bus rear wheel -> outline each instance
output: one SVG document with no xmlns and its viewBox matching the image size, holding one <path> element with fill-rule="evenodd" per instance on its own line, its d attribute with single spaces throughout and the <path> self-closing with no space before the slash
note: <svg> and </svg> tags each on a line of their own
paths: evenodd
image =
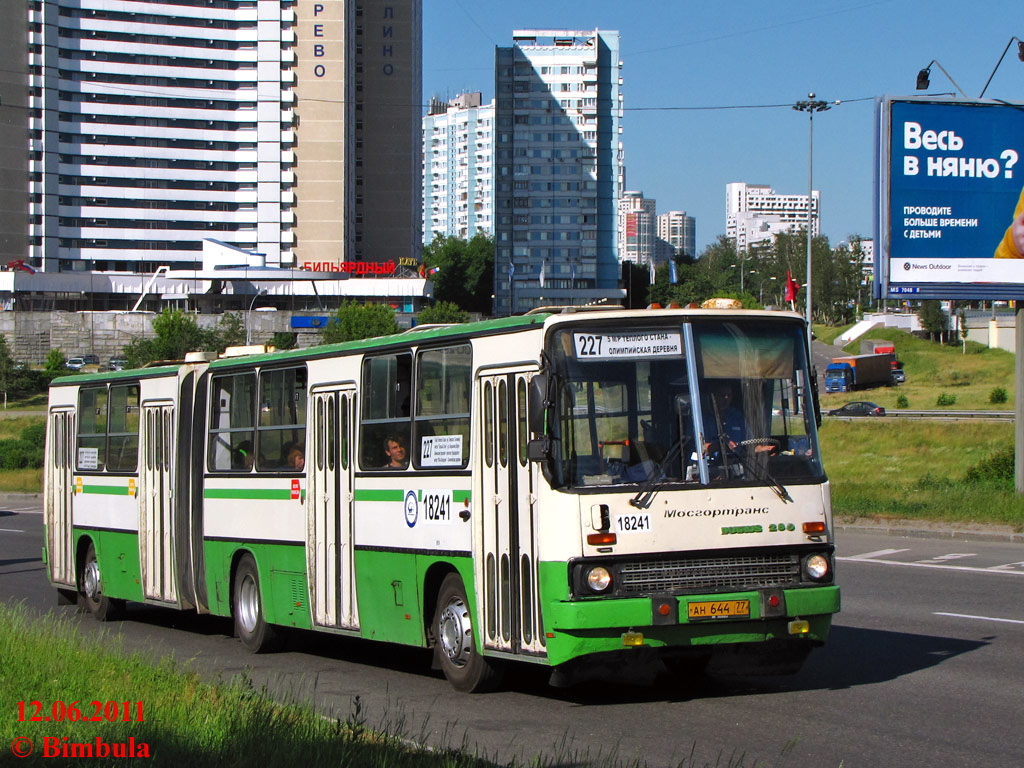
<svg viewBox="0 0 1024 768">
<path fill-rule="evenodd" d="M 446 576 L 441 585 L 433 626 L 435 652 L 440 666 L 450 684 L 457 690 L 469 693 L 486 692 L 494 689 L 502 682 L 502 670 L 496 663 L 483 657 L 476 649 L 472 620 L 464 586 L 459 575 L 453 573 Z"/>
<path fill-rule="evenodd" d="M 107 596 L 102 592 L 102 579 L 94 544 L 90 541 L 85 557 L 80 578 L 79 591 L 85 607 L 92 616 L 100 621 L 106 621 L 117 620 L 123 613 L 125 601 Z"/>
<path fill-rule="evenodd" d="M 258 572 L 254 561 L 251 556 L 245 555 L 239 562 L 235 573 L 232 605 L 236 633 L 245 648 L 252 653 L 261 653 L 276 650 L 280 645 L 279 632 L 264 620 Z"/>
</svg>

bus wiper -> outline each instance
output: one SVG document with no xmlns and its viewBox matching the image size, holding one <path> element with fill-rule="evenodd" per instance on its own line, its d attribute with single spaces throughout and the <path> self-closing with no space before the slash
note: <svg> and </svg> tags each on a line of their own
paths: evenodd
<svg viewBox="0 0 1024 768">
<path fill-rule="evenodd" d="M 673 446 L 644 483 L 633 498 L 628 501 L 630 505 L 639 509 L 647 509 L 657 492 L 668 482 L 663 471 L 681 454 L 684 441 L 680 438 Z"/>
<path fill-rule="evenodd" d="M 739 463 L 757 479 L 767 484 L 783 502 L 794 502 L 783 484 L 771 475 L 766 468 L 762 468 L 757 462 L 750 462 L 744 457 L 743 452 L 735 452 L 735 456 Z M 778 445 L 777 441 L 771 438 L 753 439 L 739 442 L 736 447 L 742 447 L 773 444 Z"/>
</svg>

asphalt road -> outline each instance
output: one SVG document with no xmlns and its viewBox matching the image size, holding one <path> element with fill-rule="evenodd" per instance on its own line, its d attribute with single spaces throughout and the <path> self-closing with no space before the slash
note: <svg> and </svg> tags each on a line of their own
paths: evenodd
<svg viewBox="0 0 1024 768">
<path fill-rule="evenodd" d="M 513 676 L 507 691 L 475 697 L 456 693 L 429 668 L 429 657 L 424 651 L 303 633 L 291 635 L 287 652 L 257 657 L 245 654 L 225 619 L 184 615 L 146 606 L 130 606 L 128 620 L 111 625 L 131 648 L 161 656 L 169 650 L 211 678 L 245 672 L 277 693 L 313 697 L 321 711 L 347 717 L 357 696 L 370 726 L 403 723 L 407 737 L 434 744 L 463 742 L 501 761 L 546 753 L 556 766 L 583 766 L 612 753 L 625 760 L 640 757 L 652 766 L 676 765 L 693 753 L 699 764 L 729 764 L 729 756 L 776 766 L 969 766 L 979 768 L 1019 765 L 1024 757 L 1021 683 L 1024 673 L 1024 546 L 1007 542 L 940 540 L 846 531 L 841 535 L 839 573 L 844 599 L 828 647 L 815 652 L 797 677 L 730 680 L 699 678 L 682 687 L 663 680 L 641 685 L 627 679 L 634 671 L 619 671 L 619 680 L 558 690 L 549 688 L 544 675 L 530 667 Z M 58 608 L 40 559 L 42 528 L 37 502 L 4 503 L 0 500 L 0 601 L 24 600 L 32 609 L 73 612 L 73 608 Z M 105 626 L 81 615 L 82 631 L 101 632 Z M 158 718 L 158 702 L 146 707 Z"/>
</svg>

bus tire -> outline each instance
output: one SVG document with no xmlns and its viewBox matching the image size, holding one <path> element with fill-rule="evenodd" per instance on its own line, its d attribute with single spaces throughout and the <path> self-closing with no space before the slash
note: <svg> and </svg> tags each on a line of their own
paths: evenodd
<svg viewBox="0 0 1024 768">
<path fill-rule="evenodd" d="M 262 603 L 258 572 L 254 561 L 250 555 L 245 555 L 239 562 L 234 576 L 232 605 L 235 630 L 244 647 L 251 653 L 261 653 L 276 650 L 280 644 L 279 634 L 276 629 L 265 621 Z"/>
<path fill-rule="evenodd" d="M 100 621 L 110 621 L 119 619 L 123 613 L 125 601 L 107 596 L 102 592 L 102 577 L 94 545 L 91 541 L 85 555 L 80 578 L 79 589 L 82 603 L 87 611 L 96 619 Z"/>
<path fill-rule="evenodd" d="M 447 574 L 441 585 L 433 625 L 436 658 L 449 683 L 459 692 L 476 693 L 493 690 L 502 682 L 502 669 L 495 662 L 482 656 L 476 649 L 472 620 L 465 589 L 458 573 Z"/>
</svg>

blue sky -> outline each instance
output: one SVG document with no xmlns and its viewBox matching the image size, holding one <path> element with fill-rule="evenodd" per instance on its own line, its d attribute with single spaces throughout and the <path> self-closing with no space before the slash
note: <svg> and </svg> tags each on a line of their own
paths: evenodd
<svg viewBox="0 0 1024 768">
<path fill-rule="evenodd" d="M 807 193 L 808 117 L 788 106 L 814 92 L 817 98 L 843 103 L 814 118 L 814 187 L 822 192 L 822 231 L 835 244 L 853 234 L 871 236 L 873 228 L 874 97 L 914 95 L 917 72 L 935 58 L 970 98 L 978 97 L 1012 35 L 1024 38 L 1024 4 L 1002 0 L 910 2 L 903 0 L 820 0 L 816 2 L 702 2 L 623 0 L 423 0 L 423 99 L 480 90 L 487 101 L 494 96 L 493 47 L 510 45 L 512 29 L 607 29 L 620 31 L 625 114 L 623 121 L 627 186 L 657 200 L 659 211 L 683 209 L 697 218 L 697 253 L 725 231 L 725 184 L 734 181 L 767 184 L 784 193 Z M 989 86 L 985 97 L 1024 102 L 1024 67 L 1014 42 Z M 953 93 L 956 89 L 938 67 L 932 66 L 929 93 Z"/>
</svg>

